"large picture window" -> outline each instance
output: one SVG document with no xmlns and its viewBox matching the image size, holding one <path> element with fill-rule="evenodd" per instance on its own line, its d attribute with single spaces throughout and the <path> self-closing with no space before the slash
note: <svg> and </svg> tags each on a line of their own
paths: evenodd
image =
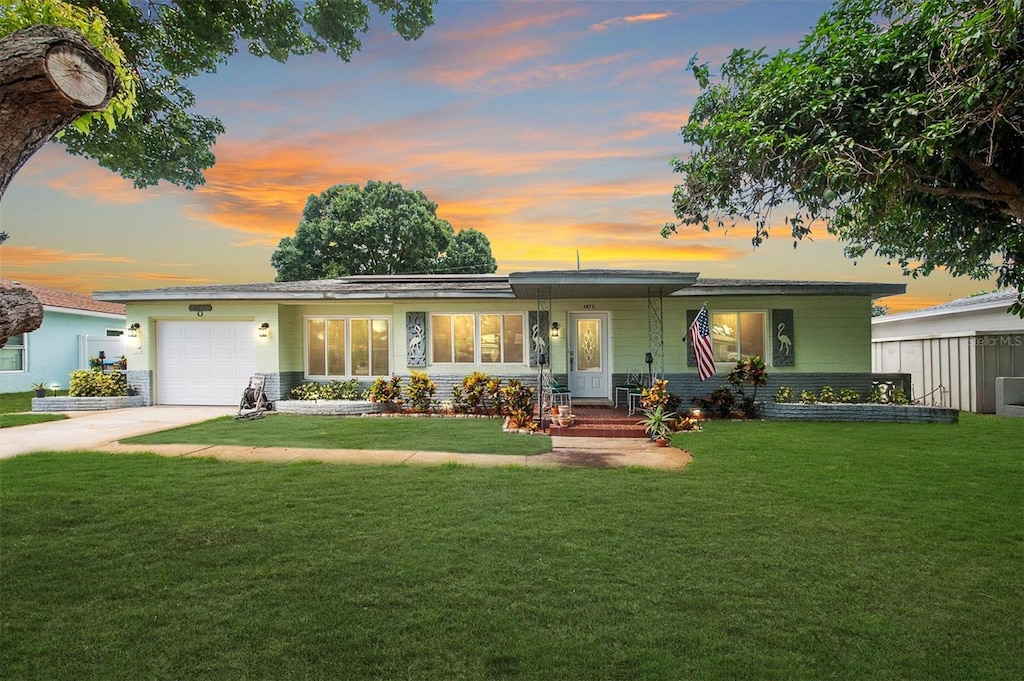
<svg viewBox="0 0 1024 681">
<path fill-rule="evenodd" d="M 524 315 L 520 313 L 490 314 L 436 314 L 431 316 L 431 357 L 434 364 L 449 363 L 465 364 L 484 363 L 522 363 L 524 359 Z"/>
<path fill-rule="evenodd" d="M 390 348 L 388 319 L 368 318 L 306 318 L 307 359 L 306 375 L 313 377 L 372 376 L 390 375 Z"/>
<path fill-rule="evenodd" d="M 712 315 L 712 337 L 715 361 L 722 363 L 734 363 L 745 357 L 759 356 L 765 359 L 765 342 L 766 314 L 762 312 L 717 312 Z"/>
<path fill-rule="evenodd" d="M 22 333 L 10 337 L 4 347 L 0 349 L 0 372 L 24 372 L 26 364 L 25 360 L 26 348 L 25 342 L 26 334 Z"/>
</svg>

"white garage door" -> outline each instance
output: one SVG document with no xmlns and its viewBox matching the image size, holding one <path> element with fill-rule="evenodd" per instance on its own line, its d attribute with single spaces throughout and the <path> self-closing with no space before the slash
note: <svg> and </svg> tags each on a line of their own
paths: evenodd
<svg viewBox="0 0 1024 681">
<path fill-rule="evenodd" d="M 255 328 L 253 322 L 234 322 L 178 321 L 157 323 L 157 402 L 161 404 L 186 405 L 237 405 L 250 377 L 256 373 L 255 347 Z"/>
</svg>

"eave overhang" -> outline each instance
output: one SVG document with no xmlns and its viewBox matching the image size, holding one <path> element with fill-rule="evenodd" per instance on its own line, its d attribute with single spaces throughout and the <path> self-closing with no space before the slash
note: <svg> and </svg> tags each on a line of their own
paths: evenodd
<svg viewBox="0 0 1024 681">
<path fill-rule="evenodd" d="M 511 273 L 507 279 L 516 298 L 525 299 L 584 299 L 645 298 L 652 296 L 665 296 L 694 285 L 699 273 L 691 273 L 637 270 L 593 270 L 533 271 Z"/>
</svg>

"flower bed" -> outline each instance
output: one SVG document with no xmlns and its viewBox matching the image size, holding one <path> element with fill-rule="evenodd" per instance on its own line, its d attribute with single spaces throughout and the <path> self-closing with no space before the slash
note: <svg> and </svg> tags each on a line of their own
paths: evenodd
<svg viewBox="0 0 1024 681">
<path fill-rule="evenodd" d="M 764 418 L 774 420 L 843 421 L 872 422 L 949 423 L 957 423 L 959 416 L 959 410 L 945 407 L 867 403 L 821 403 L 809 404 L 785 402 L 781 403 L 765 403 L 760 405 L 761 414 Z"/>
</svg>

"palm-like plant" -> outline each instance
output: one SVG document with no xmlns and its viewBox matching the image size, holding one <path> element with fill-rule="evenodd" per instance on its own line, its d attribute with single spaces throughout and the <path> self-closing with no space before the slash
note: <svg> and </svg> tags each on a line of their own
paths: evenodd
<svg viewBox="0 0 1024 681">
<path fill-rule="evenodd" d="M 649 436 L 653 440 L 662 438 L 668 439 L 672 432 L 674 422 L 678 417 L 675 412 L 666 411 L 663 405 L 658 405 L 652 409 L 644 410 L 644 419 L 637 424 L 642 425 Z"/>
</svg>

